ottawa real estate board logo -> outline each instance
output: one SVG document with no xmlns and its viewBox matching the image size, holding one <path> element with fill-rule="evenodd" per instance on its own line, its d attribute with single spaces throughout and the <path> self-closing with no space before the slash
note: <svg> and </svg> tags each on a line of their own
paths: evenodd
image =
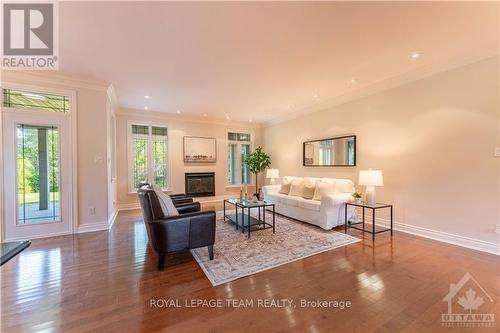
<svg viewBox="0 0 500 333">
<path fill-rule="evenodd" d="M 467 272 L 457 283 L 451 283 L 448 294 L 444 297 L 442 301 L 447 302 L 448 312 L 441 315 L 442 326 L 447 327 L 476 328 L 480 328 L 495 327 L 495 314 L 481 309 L 489 305 L 489 309 L 493 303 L 493 300 L 471 274 Z"/>
<path fill-rule="evenodd" d="M 2 69 L 25 70 L 58 70 L 58 3 L 49 1 L 38 2 L 34 1 L 27 2 L 13 1 L 2 1 L 2 8 L 3 31 L 2 36 L 3 40 L 2 45 Z"/>
</svg>

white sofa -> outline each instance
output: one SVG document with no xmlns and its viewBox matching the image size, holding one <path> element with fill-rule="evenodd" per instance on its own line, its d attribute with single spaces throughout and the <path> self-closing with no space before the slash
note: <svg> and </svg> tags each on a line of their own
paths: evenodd
<svg viewBox="0 0 500 333">
<path fill-rule="evenodd" d="M 306 179 L 310 182 L 315 182 L 317 192 L 319 183 L 332 184 L 331 188 L 320 196 L 320 200 L 305 199 L 295 190 L 294 195 L 279 193 L 282 185 L 268 185 L 263 187 L 264 200 L 275 204 L 276 213 L 286 216 L 318 226 L 326 230 L 329 230 L 336 226 L 344 224 L 345 203 L 354 200 L 351 195 L 354 191 L 354 184 L 350 179 L 318 178 L 284 177 L 283 182 L 300 182 L 301 179 Z M 348 206 L 348 219 L 354 219 L 357 210 L 352 206 Z M 317 193 L 315 199 L 319 199 Z"/>
</svg>

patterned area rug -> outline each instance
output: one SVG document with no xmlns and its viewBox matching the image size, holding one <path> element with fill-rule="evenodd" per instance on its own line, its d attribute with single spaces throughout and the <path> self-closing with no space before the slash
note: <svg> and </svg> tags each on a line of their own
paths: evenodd
<svg viewBox="0 0 500 333">
<path fill-rule="evenodd" d="M 191 252 L 211 282 L 215 286 L 281 265 L 323 252 L 360 241 L 361 240 L 346 234 L 333 231 L 326 231 L 318 227 L 294 221 L 276 214 L 276 233 L 272 234 L 272 229 L 251 232 L 251 238 L 247 238 L 247 235 L 235 230 L 235 225 L 228 221 L 224 221 L 222 212 L 217 212 L 216 237 L 214 249 L 214 260 L 209 261 L 207 247 L 191 250 Z"/>
</svg>

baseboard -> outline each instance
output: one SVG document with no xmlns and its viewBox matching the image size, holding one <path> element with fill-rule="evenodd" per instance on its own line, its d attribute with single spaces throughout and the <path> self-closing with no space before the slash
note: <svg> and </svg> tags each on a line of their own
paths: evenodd
<svg viewBox="0 0 500 333">
<path fill-rule="evenodd" d="M 76 233 L 81 233 L 92 232 L 97 231 L 108 230 L 108 221 L 101 221 L 103 222 L 88 223 L 81 225 L 78 226 Z"/>
<path fill-rule="evenodd" d="M 118 216 L 119 210 L 116 206 L 111 216 L 109 217 L 108 222 L 108 229 L 111 229 L 113 225 L 116 220 L 117 214 Z"/>
<path fill-rule="evenodd" d="M 493 254 L 500 256 L 500 248 L 498 244 L 492 242 L 488 242 L 459 235 L 449 233 L 416 226 L 394 221 L 393 226 L 394 230 L 418 236 L 443 242 L 476 250 Z M 390 220 L 381 218 L 376 218 L 376 224 L 385 227 L 390 227 Z M 371 216 L 366 215 L 366 222 L 371 221 Z"/>
<path fill-rule="evenodd" d="M 30 236 L 29 239 L 31 240 L 36 239 L 49 238 L 63 236 L 70 235 L 73 233 L 65 231 L 67 232 L 65 232 L 55 233 L 38 235 L 36 236 Z M 5 242 L 9 242 L 14 241 L 25 240 L 28 238 L 24 237 L 20 237 L 22 238 L 7 238 L 2 241 Z"/>
<path fill-rule="evenodd" d="M 137 203 L 133 203 L 119 204 L 117 210 L 117 212 L 122 211 L 129 210 L 133 210 L 140 209 L 140 205 L 137 201 Z"/>
</svg>

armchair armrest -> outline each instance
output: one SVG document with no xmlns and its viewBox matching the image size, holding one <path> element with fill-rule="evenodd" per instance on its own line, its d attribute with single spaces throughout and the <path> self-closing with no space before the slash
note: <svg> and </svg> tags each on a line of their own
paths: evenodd
<svg viewBox="0 0 500 333">
<path fill-rule="evenodd" d="M 179 198 L 192 198 L 190 197 L 189 197 L 182 193 L 177 193 L 179 194 L 172 194 L 168 195 L 170 196 L 172 200 Z"/>
<path fill-rule="evenodd" d="M 186 194 L 171 194 L 169 196 L 175 206 L 179 205 L 180 204 L 189 203 L 193 202 L 193 198 L 185 195 Z"/>
<path fill-rule="evenodd" d="M 149 222 L 154 237 L 153 246 L 158 253 L 165 253 L 185 250 L 193 248 L 211 245 L 215 243 L 215 222 L 216 214 L 211 210 L 206 212 L 198 212 L 188 213 L 176 216 L 172 216 L 159 220 Z"/>
<path fill-rule="evenodd" d="M 189 202 L 177 204 L 174 201 L 174 205 L 179 213 L 180 215 L 188 213 L 199 212 L 201 209 L 201 207 L 199 202 Z"/>
</svg>

